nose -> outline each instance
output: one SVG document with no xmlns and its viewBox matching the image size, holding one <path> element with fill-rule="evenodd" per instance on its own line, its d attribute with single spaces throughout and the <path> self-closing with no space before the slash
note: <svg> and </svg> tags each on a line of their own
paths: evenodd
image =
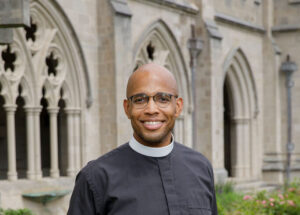
<svg viewBox="0 0 300 215">
<path fill-rule="evenodd" d="M 152 96 L 151 98 L 149 98 L 148 104 L 146 106 L 144 110 L 145 113 L 148 114 L 154 114 L 158 113 L 158 107 L 156 103 L 154 101 Z"/>
</svg>

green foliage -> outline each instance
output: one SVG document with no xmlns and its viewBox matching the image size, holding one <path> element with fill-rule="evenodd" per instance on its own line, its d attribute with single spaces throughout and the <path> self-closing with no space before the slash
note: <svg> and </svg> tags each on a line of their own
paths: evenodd
<svg viewBox="0 0 300 215">
<path fill-rule="evenodd" d="M 234 184 L 231 182 L 227 182 L 223 184 L 216 184 L 215 186 L 215 190 L 217 194 L 228 193 L 230 193 L 234 191 Z"/>
<path fill-rule="evenodd" d="M 33 215 L 33 213 L 28 209 L 20 209 L 16 210 L 10 209 L 5 210 L 0 208 L 0 215 Z"/>
<path fill-rule="evenodd" d="M 257 193 L 253 195 L 246 195 L 232 191 L 228 192 L 216 192 L 217 200 L 217 204 L 220 215 L 284 215 L 300 215 L 300 180 L 291 183 L 289 187 L 283 187 L 283 189 L 271 192 L 262 191 Z M 218 191 L 223 190 L 218 188 Z"/>
</svg>

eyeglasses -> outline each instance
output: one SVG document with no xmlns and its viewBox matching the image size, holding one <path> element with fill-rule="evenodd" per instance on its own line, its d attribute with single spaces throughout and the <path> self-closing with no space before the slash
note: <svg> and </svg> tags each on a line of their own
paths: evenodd
<svg viewBox="0 0 300 215">
<path fill-rule="evenodd" d="M 152 97 L 156 105 L 161 108 L 165 108 L 166 107 L 171 103 L 172 97 L 179 98 L 177 97 L 179 96 L 166 93 L 160 92 L 153 96 L 149 96 L 143 93 L 134 95 L 128 98 L 132 103 L 134 108 L 141 109 L 146 107 L 149 101 L 150 97 Z"/>
</svg>

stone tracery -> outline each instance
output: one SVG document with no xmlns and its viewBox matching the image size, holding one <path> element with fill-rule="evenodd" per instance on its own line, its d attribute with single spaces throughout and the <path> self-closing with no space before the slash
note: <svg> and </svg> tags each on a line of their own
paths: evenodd
<svg viewBox="0 0 300 215">
<path fill-rule="evenodd" d="M 70 43 L 73 41 L 66 41 L 67 36 L 60 29 L 67 26 L 61 26 L 51 18 L 51 14 L 50 7 L 43 7 L 43 4 L 52 4 L 45 1 L 40 1 L 31 3 L 31 27 L 23 29 L 16 29 L 14 33 L 14 40 L 12 44 L 8 46 L 0 46 L 0 76 L 0 94 L 4 99 L 4 107 L 7 122 L 5 126 L 7 131 L 6 139 L 0 141 L 0 146 L 7 144 L 7 161 L 8 167 L 6 170 L 8 180 L 16 180 L 18 176 L 16 158 L 16 148 L 17 144 L 15 127 L 16 127 L 15 121 L 17 105 L 16 101 L 19 96 L 24 100 L 25 105 L 21 108 L 25 110 L 26 116 L 26 136 L 22 143 L 26 143 L 27 153 L 27 158 L 25 162 L 27 163 L 27 179 L 41 178 L 44 175 L 42 169 L 43 168 L 42 161 L 41 145 L 45 143 L 41 139 L 41 131 L 40 116 L 42 108 L 41 103 L 42 98 L 46 99 L 48 116 L 50 121 L 50 144 L 51 156 L 50 177 L 59 177 L 62 171 L 59 170 L 59 156 L 63 156 L 68 159 L 66 174 L 71 177 L 81 166 L 80 159 L 80 136 L 81 132 L 80 121 L 84 98 L 80 97 L 84 94 L 85 89 L 78 86 L 85 86 L 78 82 L 82 79 L 80 72 L 82 68 L 74 68 L 72 57 L 75 62 L 80 62 L 80 57 L 72 52 L 70 47 L 76 47 L 76 43 L 71 46 L 64 46 L 65 43 Z M 58 115 L 61 108 L 66 115 L 67 125 L 65 128 L 68 136 L 67 140 L 68 150 L 66 154 L 62 155 L 59 149 L 61 142 L 58 131 Z M 59 103 L 60 99 L 65 100 L 63 108 Z M 76 133 L 79 140 L 73 140 Z M 83 92 L 77 93 L 80 88 Z M 21 86 L 21 94 L 18 93 Z M 4 169 L 0 169 L 2 173 Z M 0 178 L 6 178 L 2 176 Z"/>
</svg>

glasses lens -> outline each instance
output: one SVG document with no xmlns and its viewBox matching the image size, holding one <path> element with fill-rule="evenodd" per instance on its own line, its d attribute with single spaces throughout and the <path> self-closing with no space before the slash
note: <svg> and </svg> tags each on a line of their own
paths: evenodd
<svg viewBox="0 0 300 215">
<path fill-rule="evenodd" d="M 143 108 L 148 102 L 149 97 L 147 95 L 141 94 L 142 95 L 138 95 L 132 96 L 132 101 L 133 105 L 137 108 Z"/>
<path fill-rule="evenodd" d="M 170 104 L 172 95 L 164 93 L 159 93 L 154 96 L 154 100 L 159 107 L 166 107 Z"/>
<path fill-rule="evenodd" d="M 157 93 L 157 94 L 153 96 L 153 99 L 157 106 L 163 108 L 167 107 L 170 103 L 173 95 L 165 93 Z M 150 97 L 152 97 L 145 94 L 138 94 L 131 97 L 130 98 L 132 103 L 135 108 L 145 108 L 145 107 L 148 103 Z"/>
</svg>

